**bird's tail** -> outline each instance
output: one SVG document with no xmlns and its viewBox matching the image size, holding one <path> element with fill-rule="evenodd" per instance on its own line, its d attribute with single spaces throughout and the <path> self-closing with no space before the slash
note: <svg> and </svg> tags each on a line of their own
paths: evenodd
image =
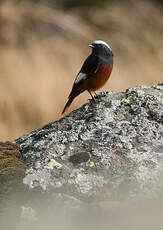
<svg viewBox="0 0 163 230">
<path fill-rule="evenodd" d="M 62 114 L 68 109 L 75 97 L 70 97 L 67 102 L 62 112 Z"/>
<path fill-rule="evenodd" d="M 62 112 L 62 114 L 68 109 L 75 97 L 76 97 L 80 94 L 86 89 L 83 88 L 78 88 L 80 89 L 71 92 L 69 96 L 69 98 Z"/>
</svg>

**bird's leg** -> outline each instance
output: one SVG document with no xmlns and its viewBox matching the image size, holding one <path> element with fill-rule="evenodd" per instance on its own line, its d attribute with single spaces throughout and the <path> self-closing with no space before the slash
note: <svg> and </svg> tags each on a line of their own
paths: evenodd
<svg viewBox="0 0 163 230">
<path fill-rule="evenodd" d="M 90 90 L 88 88 L 88 91 L 94 101 L 94 98 Z"/>
</svg>

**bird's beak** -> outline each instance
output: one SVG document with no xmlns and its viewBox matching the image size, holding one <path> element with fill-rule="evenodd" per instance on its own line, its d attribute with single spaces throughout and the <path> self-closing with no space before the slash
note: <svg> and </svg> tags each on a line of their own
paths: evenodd
<svg viewBox="0 0 163 230">
<path fill-rule="evenodd" d="M 91 44 L 89 44 L 89 47 L 93 48 L 95 47 Z"/>
</svg>

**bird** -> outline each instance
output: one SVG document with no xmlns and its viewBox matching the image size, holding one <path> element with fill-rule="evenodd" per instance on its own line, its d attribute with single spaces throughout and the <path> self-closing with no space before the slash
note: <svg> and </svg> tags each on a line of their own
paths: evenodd
<svg viewBox="0 0 163 230">
<path fill-rule="evenodd" d="M 92 53 L 87 57 L 75 79 L 72 89 L 68 97 L 68 100 L 61 114 L 65 113 L 75 98 L 76 97 L 83 92 L 87 90 L 93 99 L 92 91 L 93 92 L 94 92 L 104 86 L 111 74 L 113 67 L 113 56 L 114 56 L 111 48 L 105 41 L 99 40 L 95 40 L 88 46 L 92 48 Z"/>
</svg>

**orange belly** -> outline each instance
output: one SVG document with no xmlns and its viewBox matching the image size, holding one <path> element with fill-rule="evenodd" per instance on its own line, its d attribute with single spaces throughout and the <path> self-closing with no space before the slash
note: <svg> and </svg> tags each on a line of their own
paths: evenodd
<svg viewBox="0 0 163 230">
<path fill-rule="evenodd" d="M 107 81 L 109 78 L 112 71 L 112 67 L 111 66 L 109 67 L 105 65 L 101 64 L 100 64 L 97 70 L 97 72 L 92 75 L 88 80 L 88 84 L 89 90 L 94 91 L 98 90 L 99 89 L 103 86 L 104 86 Z"/>
</svg>

